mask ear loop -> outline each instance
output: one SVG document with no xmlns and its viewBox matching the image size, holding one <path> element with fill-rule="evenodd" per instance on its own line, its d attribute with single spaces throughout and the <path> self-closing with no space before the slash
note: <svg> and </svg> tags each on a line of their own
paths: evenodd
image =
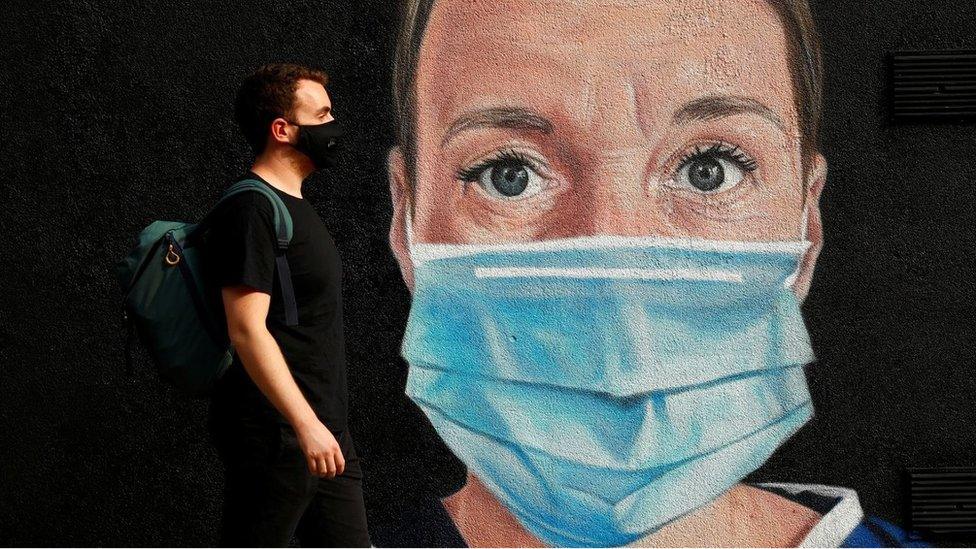
<svg viewBox="0 0 976 549">
<path fill-rule="evenodd" d="M 803 208 L 801 219 L 801 234 L 800 241 L 810 244 L 807 240 L 808 235 L 809 201 L 806 201 Z M 801 255 L 797 262 L 797 266 L 793 273 L 788 276 L 784 281 L 783 285 L 787 288 L 792 288 L 798 277 L 803 264 L 803 255 Z"/>
<path fill-rule="evenodd" d="M 413 237 L 412 220 L 412 208 L 409 202 L 405 206 L 405 226 L 407 246 L 408 253 L 411 259 L 411 261 L 416 267 L 416 262 L 414 259 L 414 250 L 415 246 Z"/>
</svg>

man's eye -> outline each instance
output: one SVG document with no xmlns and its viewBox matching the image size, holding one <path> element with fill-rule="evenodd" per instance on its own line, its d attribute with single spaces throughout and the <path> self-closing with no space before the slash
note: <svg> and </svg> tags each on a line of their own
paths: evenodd
<svg viewBox="0 0 976 549">
<path fill-rule="evenodd" d="M 528 161 L 521 157 L 503 156 L 504 157 L 486 161 L 472 168 L 459 173 L 459 180 L 470 182 L 476 182 L 491 197 L 496 199 L 513 201 L 526 199 L 537 194 L 545 188 L 545 180 Z"/>
<path fill-rule="evenodd" d="M 747 173 L 756 169 L 755 163 L 736 148 L 726 149 L 719 145 L 705 150 L 696 149 L 694 153 L 683 159 L 675 175 L 675 182 L 677 186 L 704 193 L 719 193 L 730 189 L 741 183 Z"/>
</svg>

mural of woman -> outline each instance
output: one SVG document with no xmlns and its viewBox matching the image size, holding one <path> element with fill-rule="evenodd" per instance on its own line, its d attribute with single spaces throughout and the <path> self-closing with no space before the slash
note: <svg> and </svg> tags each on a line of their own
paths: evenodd
<svg viewBox="0 0 976 549">
<path fill-rule="evenodd" d="M 910 543 L 897 527 L 863 514 L 856 493 L 845 488 L 792 484 L 744 484 L 743 480 L 814 414 L 802 367 L 815 360 L 799 307 L 809 288 L 823 236 L 818 200 L 828 172 L 816 141 L 822 99 L 820 49 L 809 7 L 804 0 L 409 0 L 393 73 L 400 136 L 388 159 L 394 214 L 389 240 L 414 299 L 402 349 L 410 368 L 406 391 L 469 471 L 466 485 L 442 502 L 463 543 L 473 546 L 890 546 Z"/>
</svg>

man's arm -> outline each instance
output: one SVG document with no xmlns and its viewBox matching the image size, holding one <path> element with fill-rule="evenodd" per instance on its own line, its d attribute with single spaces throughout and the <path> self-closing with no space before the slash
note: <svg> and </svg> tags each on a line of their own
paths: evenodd
<svg viewBox="0 0 976 549">
<path fill-rule="evenodd" d="M 221 291 L 227 320 L 229 337 L 247 372 L 259 388 L 294 428 L 306 457 L 309 469 L 315 475 L 331 478 L 344 471 L 344 458 L 338 443 L 333 435 L 318 418 L 295 382 L 277 343 L 267 328 L 265 322 L 270 305 L 270 295 L 245 285 L 224 286 Z"/>
</svg>

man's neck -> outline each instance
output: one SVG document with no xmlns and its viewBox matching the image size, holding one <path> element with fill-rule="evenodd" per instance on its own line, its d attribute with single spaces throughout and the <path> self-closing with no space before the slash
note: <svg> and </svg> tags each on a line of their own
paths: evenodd
<svg viewBox="0 0 976 549">
<path fill-rule="evenodd" d="M 658 531 L 630 545 L 636 547 L 653 547 L 758 546 L 781 547 L 796 546 L 821 517 L 817 512 L 774 494 L 742 484 L 738 484 L 705 506 L 667 525 Z M 469 473 L 467 484 L 457 493 L 443 500 L 444 505 L 469 547 L 495 547 L 499 546 L 542 547 L 543 543 L 524 529 L 510 512 L 487 489 L 473 474 Z"/>
<path fill-rule="evenodd" d="M 302 199 L 302 182 L 312 173 L 313 169 L 309 162 L 303 158 L 297 158 L 294 154 L 290 155 L 283 151 L 267 151 L 257 157 L 251 168 L 252 171 L 273 186 L 286 193 Z"/>
</svg>

